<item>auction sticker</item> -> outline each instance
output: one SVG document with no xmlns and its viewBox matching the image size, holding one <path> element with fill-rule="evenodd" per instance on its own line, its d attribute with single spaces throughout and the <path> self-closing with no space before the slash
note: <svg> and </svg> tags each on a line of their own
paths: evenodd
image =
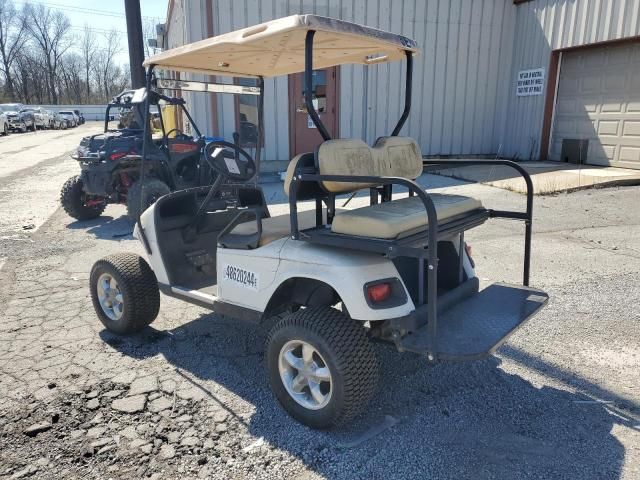
<svg viewBox="0 0 640 480">
<path fill-rule="evenodd" d="M 238 267 L 231 265 L 225 265 L 223 269 L 223 280 L 230 282 L 242 287 L 257 291 L 259 287 L 259 276 L 257 273 Z"/>
</svg>

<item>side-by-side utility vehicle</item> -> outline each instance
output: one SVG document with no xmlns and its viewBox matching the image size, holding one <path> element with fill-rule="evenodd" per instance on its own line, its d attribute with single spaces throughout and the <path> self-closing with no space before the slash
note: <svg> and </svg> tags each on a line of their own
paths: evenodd
<svg viewBox="0 0 640 480">
<path fill-rule="evenodd" d="M 293 418 L 317 429 L 346 423 L 366 406 L 376 387 L 378 365 L 372 341 L 387 342 L 401 352 L 416 352 L 430 362 L 478 359 L 492 354 L 505 339 L 547 303 L 548 294 L 528 286 L 532 227 L 532 192 L 530 176 L 516 163 L 498 160 L 484 162 L 512 167 L 523 176 L 528 187 L 525 211 L 492 210 L 473 197 L 429 192 L 414 181 L 427 169 L 450 168 L 484 161 L 423 160 L 417 141 L 399 134 L 410 112 L 413 57 L 419 53 L 415 42 L 409 38 L 336 19 L 297 14 L 162 52 L 146 60 L 148 88 L 152 83 L 155 68 L 226 77 L 256 77 L 258 100 L 257 150 L 254 158 L 238 145 L 213 142 L 204 148 L 205 159 L 218 176 L 212 186 L 179 191 L 163 196 L 137 219 L 135 234 L 146 250 L 146 260 L 131 253 L 114 254 L 95 262 L 89 279 L 96 314 L 108 330 L 122 335 L 137 332 L 153 322 L 159 312 L 160 292 L 237 319 L 269 326 L 265 351 L 268 380 L 276 398 Z M 393 131 L 370 146 L 358 138 L 332 138 L 318 113 L 313 92 L 313 70 L 344 64 L 368 65 L 403 60 L 407 64 L 404 109 Z M 290 212 L 272 217 L 256 178 L 260 170 L 260 147 L 263 142 L 263 78 L 304 72 L 305 111 L 324 140 L 314 151 L 295 156 L 289 165 L 284 186 Z M 495 217 L 524 221 L 524 285 L 493 284 L 481 290 L 465 241 L 464 233 Z M 369 192 L 368 205 L 336 209 L 336 198 L 362 190 Z M 222 92 L 237 85 L 202 84 L 203 91 Z"/>
<path fill-rule="evenodd" d="M 104 132 L 83 138 L 73 157 L 80 165 L 81 173 L 70 178 L 61 189 L 60 201 L 64 209 L 70 216 L 79 220 L 87 220 L 100 216 L 108 203 L 126 204 L 128 216 L 135 222 L 141 212 L 158 198 L 172 191 L 212 184 L 212 172 L 202 157 L 205 140 L 186 109 L 184 99 L 164 96 L 153 88 L 136 90 L 126 90 L 114 98 L 107 107 L 105 114 Z M 174 105 L 186 116 L 195 131 L 196 138 L 177 129 L 166 131 L 162 116 L 158 116 L 155 123 L 159 124 L 159 135 L 153 135 L 150 129 L 144 130 L 143 125 L 144 120 L 151 121 L 143 110 L 149 97 L 148 107 L 157 112 L 161 105 Z M 115 109 L 119 112 L 118 130 L 109 129 L 109 123 Z M 141 165 L 144 165 L 145 177 L 141 176 Z"/>
</svg>

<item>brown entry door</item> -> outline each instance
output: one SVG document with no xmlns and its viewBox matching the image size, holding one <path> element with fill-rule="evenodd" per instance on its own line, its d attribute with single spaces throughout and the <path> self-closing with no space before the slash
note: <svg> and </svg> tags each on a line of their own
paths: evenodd
<svg viewBox="0 0 640 480">
<path fill-rule="evenodd" d="M 291 126 L 292 150 L 293 156 L 301 153 L 312 152 L 323 140 L 318 130 L 313 123 L 306 110 L 304 98 L 304 72 L 290 76 L 290 100 L 291 110 L 290 114 L 292 119 Z M 336 116 L 337 106 L 337 94 L 336 67 L 313 71 L 313 102 L 321 120 L 333 139 L 337 134 L 337 120 Z"/>
</svg>

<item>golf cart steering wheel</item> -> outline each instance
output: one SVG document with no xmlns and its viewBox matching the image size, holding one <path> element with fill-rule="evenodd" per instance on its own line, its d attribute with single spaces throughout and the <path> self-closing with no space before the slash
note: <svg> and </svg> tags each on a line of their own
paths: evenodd
<svg viewBox="0 0 640 480">
<path fill-rule="evenodd" d="M 250 180 L 255 175 L 256 171 L 255 163 L 251 156 L 243 149 L 239 145 L 224 141 L 216 141 L 206 144 L 204 154 L 206 160 L 212 169 L 220 175 L 224 177 L 232 180 L 244 182 Z"/>
</svg>

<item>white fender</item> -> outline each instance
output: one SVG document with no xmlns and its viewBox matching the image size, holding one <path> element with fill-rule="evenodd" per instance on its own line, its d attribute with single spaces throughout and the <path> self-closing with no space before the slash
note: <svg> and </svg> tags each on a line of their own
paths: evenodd
<svg viewBox="0 0 640 480">
<path fill-rule="evenodd" d="M 263 312 L 266 308 L 270 299 L 281 284 L 290 278 L 306 278 L 321 281 L 332 287 L 338 293 L 353 319 L 376 321 L 405 316 L 412 312 L 415 308 L 407 292 L 407 301 L 404 305 L 383 309 L 374 309 L 369 306 L 365 298 L 364 285 L 369 282 L 389 278 L 398 278 L 402 285 L 406 289 L 392 261 L 380 255 L 356 252 L 349 250 L 317 245 L 306 242 L 282 238 L 256 250 L 217 249 L 218 283 L 219 300 Z"/>
</svg>

